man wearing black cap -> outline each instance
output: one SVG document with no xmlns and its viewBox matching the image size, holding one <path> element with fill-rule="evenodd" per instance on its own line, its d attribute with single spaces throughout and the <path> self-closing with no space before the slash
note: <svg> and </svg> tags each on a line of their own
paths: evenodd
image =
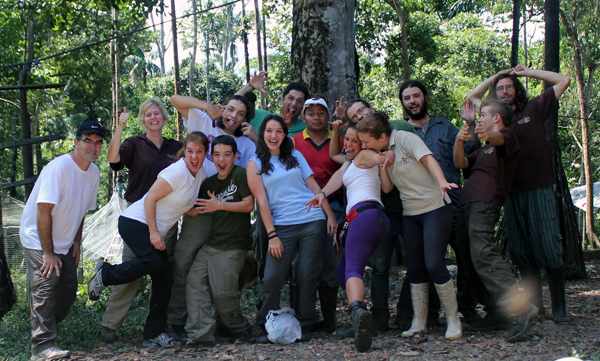
<svg viewBox="0 0 600 361">
<path fill-rule="evenodd" d="M 97 121 L 84 121 L 77 130 L 73 151 L 56 158 L 46 165 L 40 174 L 23 211 L 20 229 L 20 238 L 27 257 L 30 298 L 32 345 L 32 360 L 52 360 L 70 357 L 70 352 L 59 348 L 54 344 L 57 334 L 56 324 L 66 318 L 70 308 L 76 298 L 77 282 L 76 270 L 79 262 L 83 222 L 86 211 L 95 209 L 99 182 L 99 168 L 92 163 L 98 158 L 103 142 L 104 130 Z"/>
</svg>

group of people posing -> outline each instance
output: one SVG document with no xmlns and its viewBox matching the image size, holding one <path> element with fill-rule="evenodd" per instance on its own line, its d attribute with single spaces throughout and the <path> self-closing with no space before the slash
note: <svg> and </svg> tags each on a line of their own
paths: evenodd
<svg viewBox="0 0 600 361">
<path fill-rule="evenodd" d="M 283 92 L 281 116 L 253 108 L 253 90 L 263 91 L 267 73 L 260 73 L 222 105 L 212 105 L 192 97 L 173 95 L 171 103 L 183 117 L 188 134 L 183 143 L 162 136 L 168 113 L 158 97 L 141 103 L 137 120 L 147 132 L 121 141 L 129 116 L 125 108 L 109 144 L 108 159 L 113 170 L 129 169 L 125 198 L 129 206 L 119 217 L 118 230 L 124 242 L 122 264 L 112 265 L 101 259 L 88 286 L 90 300 L 98 300 L 106 286 L 113 285 L 102 321 L 102 340 L 114 342 L 137 292 L 141 276 L 150 275 L 152 282 L 149 310 L 143 334 L 144 346 L 209 347 L 219 342 L 268 342 L 264 327 L 269 311 L 280 309 L 281 289 L 290 278 L 290 303 L 302 328 L 302 341 L 307 341 L 314 330 L 339 331 L 336 316 L 339 288 L 345 290 L 352 326 L 345 334 L 354 338 L 357 352 L 369 351 L 374 333 L 390 328 L 388 294 L 391 259 L 401 234 L 408 271 L 399 298 L 395 322 L 404 337 L 420 337 L 439 322 L 440 303 L 446 317 L 446 340 L 461 338 L 464 322 L 476 330 L 506 329 L 505 338 L 512 343 L 523 338 L 536 315 L 544 315 L 540 268 L 545 268 L 550 288 L 554 322 L 570 322 L 566 313 L 562 251 L 553 188 L 556 178 L 546 142 L 544 120 L 558 109 L 558 100 L 569 84 L 568 76 L 519 66 L 491 76 L 469 93 L 460 113 L 466 123 L 460 130 L 447 120 L 428 113 L 429 95 L 423 83 L 411 79 L 402 84 L 398 95 L 409 120 L 390 121 L 386 113 L 373 109 L 366 100 L 336 100 L 333 115 L 325 99 L 311 97 L 305 85 L 291 82 Z M 65 318 L 75 298 L 84 213 L 95 208 L 100 173 L 94 163 L 107 135 L 99 123 L 86 120 L 77 130 L 74 151 L 53 160 L 43 169 L 24 210 L 20 234 L 27 256 L 31 297 L 32 361 L 67 358 L 70 352 L 56 347 L 56 324 Z M 255 322 L 263 334 L 256 334 L 240 309 L 241 274 L 245 263 L 256 260 L 260 292 Z M 516 278 L 494 246 L 494 229 L 503 205 L 509 253 L 520 273 L 525 291 L 517 286 Z M 542 94 L 530 100 L 518 77 L 533 77 L 552 85 Z M 457 294 L 446 264 L 447 244 L 453 248 L 458 266 Z M 371 267 L 371 309 L 365 305 L 364 272 L 368 263 Z M 487 314 L 481 319 L 474 307 L 480 302 Z M 251 225 L 250 213 L 254 210 L 256 221 Z M 461 169 L 466 180 L 460 187 Z M 319 298 L 322 320 L 316 308 Z"/>
</svg>

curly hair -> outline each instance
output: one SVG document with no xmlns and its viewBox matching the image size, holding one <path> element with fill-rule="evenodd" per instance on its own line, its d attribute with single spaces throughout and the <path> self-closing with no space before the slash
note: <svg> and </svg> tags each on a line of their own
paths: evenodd
<svg viewBox="0 0 600 361">
<path fill-rule="evenodd" d="M 289 170 L 298 166 L 299 166 L 299 162 L 292 154 L 294 147 L 292 140 L 288 136 L 289 133 L 286 125 L 283 119 L 279 115 L 270 114 L 265 117 L 259 129 L 258 136 L 257 149 L 256 151 L 257 157 L 261 162 L 261 169 L 259 174 L 265 174 L 269 175 L 273 170 L 273 166 L 270 161 L 271 155 L 270 151 L 264 139 L 264 135 L 267 123 L 272 120 L 277 121 L 281 126 L 284 132 L 285 136 L 280 146 L 280 151 L 279 160 L 286 166 L 286 170 Z"/>
<path fill-rule="evenodd" d="M 528 102 L 528 95 L 523 85 L 515 74 L 499 74 L 489 88 L 488 93 L 486 100 L 498 100 L 496 92 L 496 87 L 499 81 L 503 79 L 509 78 L 513 81 L 513 85 L 515 89 L 515 106 L 517 111 L 524 109 Z"/>
</svg>

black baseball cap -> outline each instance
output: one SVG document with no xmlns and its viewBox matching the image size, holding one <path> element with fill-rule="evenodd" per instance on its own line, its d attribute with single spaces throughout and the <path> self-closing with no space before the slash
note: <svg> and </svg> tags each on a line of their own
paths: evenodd
<svg viewBox="0 0 600 361">
<path fill-rule="evenodd" d="M 89 120 L 81 123 L 78 128 L 76 133 L 76 137 L 78 138 L 83 134 L 97 134 L 103 137 L 105 136 L 105 129 L 96 121 L 89 121 Z"/>
</svg>

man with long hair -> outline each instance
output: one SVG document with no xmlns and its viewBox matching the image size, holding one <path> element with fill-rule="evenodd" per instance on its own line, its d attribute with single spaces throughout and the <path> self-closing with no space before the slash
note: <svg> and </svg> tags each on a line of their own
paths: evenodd
<svg viewBox="0 0 600 361">
<path fill-rule="evenodd" d="M 554 321 L 558 323 L 570 322 L 566 309 L 564 267 L 562 255 L 562 246 L 555 199 L 553 188 L 556 182 L 556 176 L 546 137 L 545 120 L 558 110 L 558 100 L 570 84 L 570 77 L 555 72 L 529 69 L 521 64 L 514 68 L 502 71 L 485 80 L 469 93 L 468 98 L 475 104 L 475 109 L 479 110 L 484 95 L 489 89 L 488 99 L 497 99 L 510 105 L 514 112 L 510 126 L 516 134 L 521 146 L 520 157 L 510 191 L 504 207 L 505 222 L 507 234 L 507 244 L 512 261 L 519 269 L 524 285 L 532 291 L 532 303 L 538 307 L 540 316 L 545 313 L 542 301 L 541 267 L 545 268 L 551 296 Z M 525 89 L 518 77 L 528 77 L 541 80 L 552 85 L 540 95 L 529 100 Z"/>
</svg>

